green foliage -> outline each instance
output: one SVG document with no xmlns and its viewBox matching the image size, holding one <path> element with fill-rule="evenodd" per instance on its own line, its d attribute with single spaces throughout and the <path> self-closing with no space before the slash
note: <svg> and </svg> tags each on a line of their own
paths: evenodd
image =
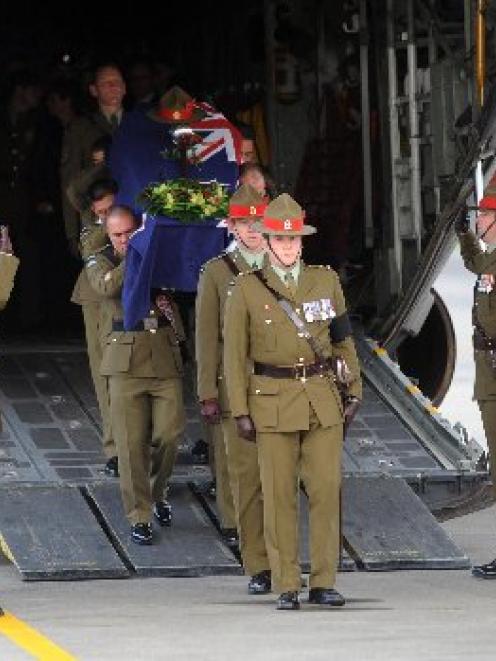
<svg viewBox="0 0 496 661">
<path fill-rule="evenodd" d="M 225 186 L 215 181 L 204 183 L 184 178 L 149 184 L 140 194 L 137 201 L 150 215 L 161 215 L 176 219 L 185 223 L 217 218 L 222 219 L 228 215 L 228 207 L 229 195 Z"/>
</svg>

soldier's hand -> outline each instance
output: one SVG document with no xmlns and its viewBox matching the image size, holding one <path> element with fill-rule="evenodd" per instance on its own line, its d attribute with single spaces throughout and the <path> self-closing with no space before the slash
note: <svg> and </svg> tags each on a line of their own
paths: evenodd
<svg viewBox="0 0 496 661">
<path fill-rule="evenodd" d="M 255 427 L 252 420 L 250 416 L 244 415 L 235 418 L 236 422 L 237 430 L 239 436 L 245 440 L 252 442 L 256 442 L 256 434 Z"/>
<path fill-rule="evenodd" d="M 201 402 L 201 415 L 204 421 L 208 424 L 218 424 L 221 419 L 221 411 L 219 401 L 215 398 L 211 398 Z"/>
<path fill-rule="evenodd" d="M 344 430 L 346 431 L 354 418 L 361 404 L 360 400 L 357 397 L 349 396 L 344 400 Z"/>
</svg>

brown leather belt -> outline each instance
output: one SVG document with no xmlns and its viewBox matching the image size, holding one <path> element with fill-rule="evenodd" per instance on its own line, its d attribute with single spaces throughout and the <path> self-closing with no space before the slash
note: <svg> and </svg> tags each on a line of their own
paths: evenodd
<svg viewBox="0 0 496 661">
<path fill-rule="evenodd" d="M 113 320 L 112 325 L 112 331 L 117 332 L 137 332 L 155 330 L 160 327 L 170 326 L 170 322 L 166 318 L 161 316 L 159 316 L 152 318 L 156 325 L 152 326 L 147 326 L 144 320 L 137 323 L 133 328 L 129 329 L 124 329 L 124 324 L 122 320 Z"/>
<path fill-rule="evenodd" d="M 323 363 L 314 363 L 307 365 L 301 363 L 297 363 L 292 366 L 277 366 L 258 362 L 254 362 L 254 374 L 258 376 L 266 376 L 274 378 L 306 379 L 305 378 L 326 373 L 331 367 L 331 363 L 329 359 Z"/>
</svg>

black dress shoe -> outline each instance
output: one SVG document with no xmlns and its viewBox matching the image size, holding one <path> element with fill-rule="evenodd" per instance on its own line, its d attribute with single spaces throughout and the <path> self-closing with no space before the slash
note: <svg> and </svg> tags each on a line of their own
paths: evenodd
<svg viewBox="0 0 496 661">
<path fill-rule="evenodd" d="M 472 572 L 473 576 L 480 578 L 489 579 L 496 579 L 496 559 L 489 563 L 472 567 Z"/>
<path fill-rule="evenodd" d="M 195 463 L 200 464 L 207 464 L 209 460 L 209 448 L 208 444 L 203 439 L 199 439 L 194 445 L 191 451 L 192 456 Z"/>
<path fill-rule="evenodd" d="M 153 533 L 151 523 L 137 523 L 132 526 L 131 531 L 131 538 L 134 543 L 141 545 L 148 545 L 152 544 Z"/>
<path fill-rule="evenodd" d="M 280 595 L 277 601 L 277 610 L 300 610 L 300 604 L 298 596 L 298 592 L 294 591 L 289 592 L 285 592 Z"/>
<path fill-rule="evenodd" d="M 172 523 L 172 508 L 170 504 L 167 500 L 163 500 L 155 503 L 153 507 L 153 513 L 158 522 L 161 526 L 165 526 L 170 527 Z"/>
<path fill-rule="evenodd" d="M 266 594 L 271 592 L 271 570 L 264 570 L 258 573 L 251 577 L 248 586 L 248 594 Z"/>
<path fill-rule="evenodd" d="M 110 477 L 117 478 L 119 477 L 118 462 L 118 456 L 114 456 L 109 459 L 105 465 L 103 470 L 104 474 Z"/>
<path fill-rule="evenodd" d="M 228 546 L 232 549 L 237 549 L 239 542 L 238 534 L 236 528 L 222 528 L 221 532 L 223 539 L 227 546 Z"/>
<path fill-rule="evenodd" d="M 336 590 L 328 588 L 311 588 L 309 592 L 309 603 L 327 606 L 343 606 L 345 603 L 345 598 Z"/>
</svg>

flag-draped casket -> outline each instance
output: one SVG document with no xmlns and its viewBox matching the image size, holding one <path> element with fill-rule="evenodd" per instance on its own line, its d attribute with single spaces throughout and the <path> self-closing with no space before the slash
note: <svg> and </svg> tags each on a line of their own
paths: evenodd
<svg viewBox="0 0 496 661">
<path fill-rule="evenodd" d="M 206 117 L 189 125 L 203 140 L 194 147 L 194 159 L 185 166 L 178 159 L 168 157 L 173 149 L 172 132 L 177 126 L 157 121 L 140 111 L 127 113 L 114 137 L 110 157 L 111 171 L 119 186 L 118 202 L 130 206 L 139 212 L 143 211 L 136 198 L 148 184 L 185 177 L 203 182 L 215 180 L 226 185 L 233 190 L 237 181 L 241 137 L 235 128 L 219 113 L 206 104 L 201 104 Z M 196 291 L 199 271 L 203 263 L 219 253 L 226 245 L 226 231 L 216 226 L 221 219 L 186 223 L 162 216 L 154 217 L 147 215 L 143 226 L 131 239 L 127 254 L 123 298 L 126 328 L 131 328 L 148 314 L 151 287 L 165 287 L 188 292 Z"/>
</svg>

